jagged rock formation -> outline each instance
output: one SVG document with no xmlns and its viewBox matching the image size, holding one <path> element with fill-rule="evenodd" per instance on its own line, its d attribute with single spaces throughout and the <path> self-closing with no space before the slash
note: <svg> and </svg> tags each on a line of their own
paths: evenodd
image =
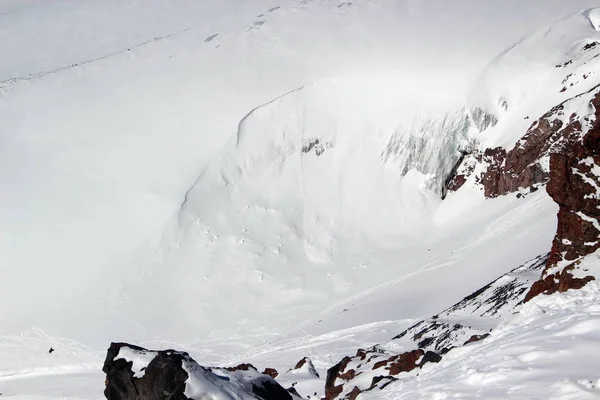
<svg viewBox="0 0 600 400">
<path fill-rule="evenodd" d="M 547 182 L 553 170 L 553 166 L 548 163 L 551 156 L 557 158 L 558 154 L 568 158 L 576 151 L 575 147 L 580 141 L 585 132 L 595 120 L 595 116 L 573 112 L 577 107 L 580 100 L 592 94 L 596 96 L 600 90 L 597 86 L 592 91 L 569 100 L 553 108 L 532 125 L 528 132 L 517 142 L 513 149 L 507 152 L 503 148 L 485 149 L 483 156 L 483 161 L 487 167 L 480 177 L 486 197 L 491 198 L 514 192 L 522 188 L 529 188 L 536 184 Z"/>
<path fill-rule="evenodd" d="M 293 369 L 291 369 L 287 372 L 303 373 L 309 376 L 319 378 L 319 375 L 312 361 L 309 357 L 305 357 L 298 361 Z"/>
<path fill-rule="evenodd" d="M 292 394 L 282 387 L 270 376 L 259 373 L 251 364 L 244 364 L 230 369 L 214 368 L 206 368 L 198 364 L 186 353 L 172 350 L 152 351 L 124 343 L 112 343 L 109 347 L 103 369 L 106 375 L 104 396 L 109 400 L 181 400 L 215 398 L 232 398 L 248 400 L 291 400 L 299 397 Z"/>
<path fill-rule="evenodd" d="M 558 105 L 542 116 L 515 145 L 511 151 L 500 148 L 486 149 L 482 156 L 476 155 L 470 157 L 470 163 L 459 169 L 448 183 L 448 190 L 456 190 L 464 184 L 467 178 L 475 169 L 474 164 L 483 164 L 482 173 L 475 179 L 483 187 L 485 197 L 492 198 L 525 189 L 537 190 L 539 184 L 546 184 L 546 191 L 559 206 L 557 232 L 552 245 L 551 253 L 541 279 L 534 284 L 526 297 L 526 301 L 541 293 L 547 294 L 580 288 L 595 278 L 575 271 L 581 258 L 596 251 L 600 246 L 600 85 Z"/>
<path fill-rule="evenodd" d="M 551 254 L 541 279 L 534 284 L 527 296 L 526 301 L 542 293 L 547 294 L 580 288 L 595 278 L 577 270 L 577 266 L 582 258 L 600 249 L 600 88 L 595 88 L 595 93 L 589 103 L 590 109 L 594 110 L 591 115 L 570 115 L 569 123 L 565 128 L 578 138 L 566 152 L 552 154 L 550 160 L 550 180 L 547 186 L 547 192 L 559 206 L 557 231 L 552 244 Z"/>
<path fill-rule="evenodd" d="M 421 367 L 428 362 L 439 362 L 442 357 L 432 352 L 425 352 L 420 349 L 391 356 L 385 353 L 372 350 L 367 351 L 359 349 L 355 357 L 345 357 L 337 364 L 328 370 L 325 389 L 325 400 L 331 400 L 341 396 L 346 399 L 355 399 L 361 392 L 384 387 L 398 378 L 393 377 L 403 372 L 408 372 Z"/>
</svg>

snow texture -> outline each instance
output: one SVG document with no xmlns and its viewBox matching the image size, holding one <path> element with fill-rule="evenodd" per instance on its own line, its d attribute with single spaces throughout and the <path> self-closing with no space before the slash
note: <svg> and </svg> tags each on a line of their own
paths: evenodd
<svg viewBox="0 0 600 400">
<path fill-rule="evenodd" d="M 0 3 L 0 212 L 0 391 L 3 399 L 100 399 L 104 379 L 98 368 L 108 342 L 123 339 L 152 348 L 178 348 L 211 365 L 231 365 L 244 361 L 286 372 L 296 360 L 310 355 L 319 376 L 297 382 L 297 390 L 322 395 L 325 370 L 345 355 L 381 343 L 549 249 L 556 226 L 556 206 L 541 189 L 521 200 L 512 195 L 486 201 L 472 183 L 441 200 L 442 185 L 467 145 L 511 147 L 535 119 L 555 105 L 598 84 L 598 59 L 585 49 L 599 39 L 597 11 L 593 0 L 492 0 L 488 1 L 308 0 L 180 0 L 176 8 L 161 1 L 80 0 L 6 0 Z M 495 336 L 411 380 L 368 395 L 386 398 L 452 396 L 585 398 L 597 394 L 596 355 L 597 284 L 580 291 L 537 299 L 499 327 Z M 201 383 L 188 385 L 191 394 L 208 393 L 220 384 L 191 369 Z M 545 24 L 545 28 L 498 55 L 529 32 Z M 149 359 L 135 359 L 137 375 Z M 496 58 L 477 82 L 476 77 Z"/>
</svg>

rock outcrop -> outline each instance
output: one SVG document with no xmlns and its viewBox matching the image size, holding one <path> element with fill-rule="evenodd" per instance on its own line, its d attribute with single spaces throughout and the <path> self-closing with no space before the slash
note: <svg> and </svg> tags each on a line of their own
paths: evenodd
<svg viewBox="0 0 600 400">
<path fill-rule="evenodd" d="M 579 271 L 577 267 L 581 259 L 587 255 L 593 253 L 600 248 L 600 88 L 596 88 L 595 93 L 589 103 L 592 114 L 582 116 L 572 115 L 568 127 L 573 134 L 579 138 L 564 151 L 551 154 L 550 161 L 550 176 L 546 191 L 559 206 L 557 231 L 553 241 L 549 259 L 541 279 L 534 284 L 526 297 L 526 301 L 542 293 L 547 294 L 580 288 L 596 278 Z"/>
<path fill-rule="evenodd" d="M 266 369 L 262 372 L 263 374 L 271 376 L 272 378 L 276 378 L 279 374 L 277 370 L 273 368 L 264 368 Z"/>
<path fill-rule="evenodd" d="M 529 188 L 536 184 L 547 183 L 552 173 L 556 175 L 556 168 L 560 168 L 558 160 L 569 159 L 573 157 L 580 157 L 585 153 L 582 149 L 581 141 L 587 130 L 595 123 L 596 117 L 593 113 L 577 114 L 578 103 L 587 97 L 594 96 L 589 105 L 595 105 L 600 87 L 595 87 L 592 91 L 572 98 L 553 108 L 533 124 L 526 134 L 519 140 L 513 148 L 508 152 L 502 148 L 485 149 L 483 156 L 483 161 L 486 167 L 480 178 L 484 188 L 485 197 L 491 198 L 518 191 L 523 188 Z M 550 158 L 554 158 L 556 163 L 548 165 Z"/>
<path fill-rule="evenodd" d="M 291 373 L 304 374 L 312 377 L 319 378 L 319 375 L 312 361 L 309 357 L 304 357 L 303 359 L 299 360 L 296 364 L 294 368 L 289 370 L 288 373 L 293 372 Z"/>
<path fill-rule="evenodd" d="M 325 400 L 330 400 L 338 398 L 355 399 L 362 392 L 384 387 L 393 381 L 397 380 L 396 376 L 402 373 L 407 373 L 420 368 L 428 362 L 438 363 L 442 357 L 435 352 L 418 349 L 393 355 L 375 349 L 367 350 L 359 349 L 354 357 L 345 357 L 337 364 L 328 370 L 325 388 Z"/>
<path fill-rule="evenodd" d="M 544 184 L 548 193 L 559 206 L 557 230 L 546 266 L 540 279 L 533 284 L 524 301 L 527 301 L 541 293 L 547 294 L 580 288 L 595 278 L 578 272 L 577 265 L 582 258 L 600 249 L 600 85 L 554 107 L 533 124 L 524 136 L 508 151 L 502 148 L 488 148 L 465 159 L 448 184 L 448 190 L 458 190 L 475 170 L 481 171 L 475 180 L 483 189 L 485 197 L 492 198 L 527 189 L 534 191 Z"/>
<path fill-rule="evenodd" d="M 298 397 L 293 395 L 281 386 L 270 376 L 260 373 L 248 363 L 231 369 L 215 368 L 208 368 L 198 365 L 187 353 L 171 350 L 153 351 L 124 343 L 112 343 L 109 347 L 103 369 L 106 375 L 104 396 L 109 400 L 183 400 L 213 398 L 234 398 L 242 400 L 291 400 Z"/>
</svg>

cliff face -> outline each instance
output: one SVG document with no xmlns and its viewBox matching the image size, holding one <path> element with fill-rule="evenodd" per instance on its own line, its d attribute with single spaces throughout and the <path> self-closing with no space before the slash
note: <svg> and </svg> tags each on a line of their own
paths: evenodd
<svg viewBox="0 0 600 400">
<path fill-rule="evenodd" d="M 535 191 L 542 185 L 546 186 L 547 192 L 559 206 L 557 229 L 548 260 L 541 278 L 533 284 L 525 299 L 527 301 L 541 293 L 547 294 L 580 288 L 595 278 L 577 270 L 578 261 L 600 248 L 600 113 L 600 86 L 596 86 L 589 91 L 574 97 L 554 107 L 533 124 L 523 137 L 508 151 L 500 147 L 486 149 L 470 156 L 470 162 L 458 168 L 457 173 L 449 182 L 448 190 L 458 190 L 473 173 L 476 186 L 480 186 L 486 198 L 493 198 L 524 190 Z"/>
<path fill-rule="evenodd" d="M 550 154 L 550 176 L 546 191 L 559 206 L 557 231 L 553 241 L 549 259 L 541 279 L 534 284 L 526 297 L 526 301 L 541 293 L 547 294 L 580 288 L 595 278 L 578 269 L 578 264 L 583 257 L 600 249 L 600 100 L 600 90 L 595 93 L 589 103 L 591 114 L 586 116 L 571 115 L 571 122 L 567 127 L 575 139 L 563 148 L 563 152 L 558 152 Z"/>
</svg>

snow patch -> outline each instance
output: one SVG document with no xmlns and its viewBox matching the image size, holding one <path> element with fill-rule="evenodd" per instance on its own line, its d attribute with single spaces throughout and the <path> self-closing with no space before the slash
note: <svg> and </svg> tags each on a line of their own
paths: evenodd
<svg viewBox="0 0 600 400">
<path fill-rule="evenodd" d="M 145 374 L 145 370 L 150 362 L 157 356 L 157 352 L 150 351 L 144 350 L 135 350 L 127 346 L 120 347 L 119 353 L 115 356 L 114 360 L 124 359 L 125 361 L 133 363 L 131 368 L 134 373 L 134 378 L 142 378 Z"/>
<path fill-rule="evenodd" d="M 595 8 L 587 11 L 587 16 L 591 24 L 596 31 L 600 31 L 600 8 Z"/>
</svg>

